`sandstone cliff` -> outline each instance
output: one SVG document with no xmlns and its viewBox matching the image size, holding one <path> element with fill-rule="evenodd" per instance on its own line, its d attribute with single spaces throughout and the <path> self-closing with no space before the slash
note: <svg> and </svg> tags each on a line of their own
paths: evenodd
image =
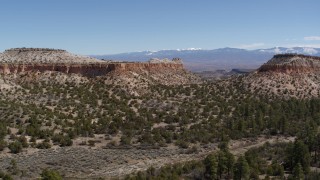
<svg viewBox="0 0 320 180">
<path fill-rule="evenodd" d="M 268 71 L 275 72 L 281 72 L 288 73 L 297 72 L 295 73 L 303 72 L 316 71 L 320 70 L 320 57 L 311 56 L 296 54 L 278 54 L 280 55 L 276 55 L 270 60 L 259 68 L 259 72 L 264 72 Z"/>
<path fill-rule="evenodd" d="M 118 62 L 104 61 L 93 58 L 71 54 L 64 50 L 56 49 L 30 48 L 17 48 L 6 50 L 4 53 L 0 54 L 0 74 L 13 74 L 31 72 L 37 72 L 54 71 L 68 74 L 72 73 L 79 74 L 86 76 L 101 76 L 110 73 L 125 73 L 130 71 L 137 73 L 162 73 L 166 71 L 170 71 L 174 72 L 179 71 L 185 71 L 182 62 L 178 57 L 172 60 L 162 61 L 154 61 L 142 63 Z"/>
<path fill-rule="evenodd" d="M 310 56 L 295 54 L 280 54 L 273 57 L 273 58 L 263 65 L 255 72 L 243 77 L 244 87 L 251 92 L 279 98 L 296 98 L 303 99 L 307 98 L 320 97 L 320 57 Z"/>
<path fill-rule="evenodd" d="M 179 71 L 185 71 L 182 64 L 156 63 L 98 63 L 76 64 L 62 63 L 58 64 L 50 63 L 42 64 L 38 63 L 34 64 L 24 64 L 0 63 L 0 74 L 13 74 L 31 72 L 38 72 L 53 71 L 60 72 L 68 74 L 72 73 L 79 74 L 85 76 L 101 76 L 106 75 L 109 73 L 125 73 L 130 71 L 133 72 L 140 73 L 144 72 L 149 73 L 161 73 L 166 71 L 170 71 L 174 72 Z"/>
</svg>

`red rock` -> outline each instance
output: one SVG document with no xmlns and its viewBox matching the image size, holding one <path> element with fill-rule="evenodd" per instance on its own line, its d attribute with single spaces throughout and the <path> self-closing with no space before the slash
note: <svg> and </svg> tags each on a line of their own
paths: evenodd
<svg viewBox="0 0 320 180">
<path fill-rule="evenodd" d="M 301 73 L 306 72 L 319 71 L 320 69 L 320 57 L 303 55 L 297 54 L 278 54 L 280 55 L 275 55 L 273 58 L 263 65 L 258 69 L 258 72 L 272 72 L 291 73 Z"/>
<path fill-rule="evenodd" d="M 152 73 L 156 73 L 164 71 L 184 71 L 183 65 L 178 63 L 104 63 L 82 64 L 10 64 L 4 63 L 0 65 L 0 74 L 13 74 L 27 72 L 37 72 L 54 71 L 69 74 L 71 73 L 80 74 L 84 76 L 102 76 L 112 72 L 117 73 L 124 73 L 129 71 L 139 73 L 143 72 Z"/>
</svg>

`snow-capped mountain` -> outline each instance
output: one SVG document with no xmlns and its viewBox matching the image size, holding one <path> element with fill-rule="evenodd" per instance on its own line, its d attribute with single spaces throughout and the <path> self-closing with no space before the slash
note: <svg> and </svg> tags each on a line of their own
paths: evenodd
<svg viewBox="0 0 320 180">
<path fill-rule="evenodd" d="M 146 61 L 152 58 L 167 58 L 171 59 L 175 57 L 182 58 L 185 65 L 189 70 L 196 71 L 204 71 L 222 69 L 230 70 L 231 69 L 250 69 L 257 68 L 271 58 L 274 54 L 291 53 L 303 54 L 316 56 L 320 56 L 320 48 L 300 47 L 284 48 L 286 47 L 273 47 L 275 48 L 265 49 L 249 50 L 234 48 L 223 48 L 211 50 L 206 50 L 198 48 L 194 48 L 173 50 L 148 51 L 136 52 L 125 53 L 110 55 L 95 55 L 92 57 L 109 60 L 134 61 Z"/>
<path fill-rule="evenodd" d="M 279 54 L 288 53 L 293 53 L 302 54 L 313 55 L 320 54 L 320 49 L 308 47 L 296 47 L 290 48 L 278 47 L 274 47 L 276 48 L 265 49 L 261 49 L 258 51 L 262 52 L 266 52 Z"/>
</svg>

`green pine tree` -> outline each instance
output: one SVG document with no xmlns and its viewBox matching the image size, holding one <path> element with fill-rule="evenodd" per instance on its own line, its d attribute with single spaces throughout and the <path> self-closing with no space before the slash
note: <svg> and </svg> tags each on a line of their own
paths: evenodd
<svg viewBox="0 0 320 180">
<path fill-rule="evenodd" d="M 304 179 L 304 174 L 303 169 L 300 163 L 296 164 L 296 165 L 293 170 L 293 178 L 296 180 L 300 180 Z"/>
<path fill-rule="evenodd" d="M 218 164 L 216 156 L 212 154 L 211 154 L 207 156 L 205 160 L 206 173 L 209 175 L 210 179 L 217 179 L 218 171 L 217 173 L 218 169 Z"/>
<path fill-rule="evenodd" d="M 249 179 L 250 172 L 250 168 L 247 161 L 246 160 L 242 155 L 237 161 L 237 162 L 234 167 L 234 179 L 237 180 L 245 179 Z"/>
</svg>

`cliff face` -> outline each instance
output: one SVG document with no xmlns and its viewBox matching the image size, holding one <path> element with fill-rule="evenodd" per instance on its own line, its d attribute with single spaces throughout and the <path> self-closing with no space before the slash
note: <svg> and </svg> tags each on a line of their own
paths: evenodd
<svg viewBox="0 0 320 180">
<path fill-rule="evenodd" d="M 244 87 L 251 92 L 269 96 L 269 97 L 286 98 L 284 99 L 294 98 L 303 99 L 316 98 L 320 98 L 320 57 L 302 55 L 294 54 L 282 54 L 280 55 L 276 55 L 270 60 L 266 63 L 260 67 L 256 73 L 251 73 L 243 78 Z"/>
<path fill-rule="evenodd" d="M 178 85 L 200 83 L 202 82 L 200 78 L 189 72 L 184 69 L 181 59 L 175 58 L 172 60 L 165 59 L 160 61 L 160 59 L 147 62 L 120 62 L 99 60 L 71 54 L 64 50 L 24 48 L 12 49 L 6 51 L 0 55 L 0 91 L 5 88 L 20 87 L 20 84 L 39 83 L 56 83 L 62 85 L 72 83 L 77 85 L 99 81 L 101 83 L 119 87 L 127 93 L 136 96 L 143 95 L 150 92 L 150 87 L 154 85 Z"/>
<path fill-rule="evenodd" d="M 114 69 L 113 70 L 118 73 L 129 71 L 136 72 L 142 72 L 159 73 L 166 71 L 184 71 L 184 68 L 182 64 L 168 63 L 117 63 L 113 64 Z"/>
<path fill-rule="evenodd" d="M 100 76 L 105 75 L 109 73 L 124 73 L 129 71 L 139 73 L 143 72 L 150 73 L 161 73 L 167 71 L 184 71 L 183 64 L 163 63 L 106 63 L 84 64 L 10 64 L 4 63 L 0 65 L 0 74 L 13 74 L 31 72 L 38 72 L 53 71 L 60 72 L 68 74 L 73 73 L 91 77 L 96 76 Z"/>
<path fill-rule="evenodd" d="M 258 72 L 273 72 L 292 73 L 309 72 L 316 71 L 320 70 L 320 57 L 310 56 L 295 54 L 278 54 L 280 55 L 276 55 L 270 60 L 259 68 Z"/>
<path fill-rule="evenodd" d="M 73 73 L 85 76 L 102 76 L 111 73 L 119 73 L 134 72 L 139 74 L 144 73 L 162 73 L 168 71 L 176 72 L 177 71 L 184 71 L 182 63 L 180 59 L 176 58 L 172 60 L 152 62 L 138 63 L 111 62 L 103 61 L 93 58 L 82 56 L 72 54 L 64 50 L 58 49 L 36 48 L 16 48 L 7 50 L 4 53 L 0 53 L 0 74 L 13 74 L 31 72 L 37 72 L 54 71 L 69 74 Z"/>
</svg>

